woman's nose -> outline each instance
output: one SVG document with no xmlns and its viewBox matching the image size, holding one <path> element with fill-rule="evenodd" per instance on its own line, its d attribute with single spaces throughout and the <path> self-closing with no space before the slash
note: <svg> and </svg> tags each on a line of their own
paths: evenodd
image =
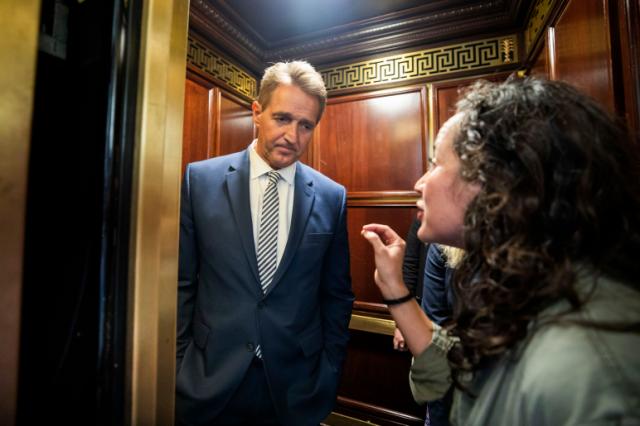
<svg viewBox="0 0 640 426">
<path fill-rule="evenodd" d="M 425 179 L 427 175 L 426 172 L 424 175 L 417 180 L 414 186 L 414 190 L 418 192 L 422 193 L 423 189 L 425 185 Z"/>
</svg>

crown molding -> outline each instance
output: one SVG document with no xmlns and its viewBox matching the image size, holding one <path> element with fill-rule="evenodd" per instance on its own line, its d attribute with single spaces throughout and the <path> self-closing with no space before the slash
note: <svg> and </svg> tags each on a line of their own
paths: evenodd
<svg viewBox="0 0 640 426">
<path fill-rule="evenodd" d="M 278 56 L 269 57 L 266 61 L 275 61 L 290 58 L 303 58 L 317 66 L 321 66 L 348 61 L 355 57 L 371 57 L 389 53 L 411 50 L 417 47 L 438 44 L 451 40 L 450 33 L 456 33 L 456 39 L 472 37 L 477 34 L 484 26 L 484 18 L 480 18 L 438 26 L 434 25 L 401 33 L 387 35 L 383 37 L 361 40 L 356 42 L 334 43 L 328 42 L 320 47 L 313 49 L 309 46 L 292 47 Z M 513 32 L 513 28 L 510 28 L 508 20 L 504 18 L 494 20 L 500 23 L 506 32 Z"/>
<path fill-rule="evenodd" d="M 508 32 L 518 28 L 522 25 L 519 21 L 523 16 L 521 4 L 530 0 L 473 2 L 454 2 L 442 0 L 425 5 L 308 34 L 283 40 L 270 44 L 258 34 L 223 0 L 191 0 L 191 26 L 203 36 L 240 61 L 259 76 L 267 63 L 287 59 L 305 59 L 317 66 L 347 60 L 356 56 L 371 56 L 441 42 L 448 39 L 464 37 L 487 31 L 487 22 L 491 23 L 492 32 L 501 31 Z M 451 8 L 441 9 L 446 5 L 451 3 Z"/>
<path fill-rule="evenodd" d="M 454 44 L 448 43 L 440 46 L 407 52 L 324 68 L 319 68 L 328 91 L 334 93 L 399 83 L 406 84 L 410 81 L 420 82 L 452 76 L 467 72 L 473 73 L 511 69 L 518 66 L 521 58 L 517 33 L 480 39 L 468 40 Z"/>
<path fill-rule="evenodd" d="M 236 12 L 229 0 L 206 0 L 224 16 L 228 17 L 232 23 L 238 27 L 240 31 L 251 36 L 269 53 L 295 45 L 308 43 L 315 40 L 330 39 L 337 34 L 358 33 L 363 32 L 374 33 L 389 27 L 395 27 L 400 30 L 416 20 L 421 20 L 423 17 L 444 12 L 458 15 L 469 9 L 498 11 L 505 8 L 505 0 L 482 1 L 478 0 L 432 0 L 426 4 L 411 8 L 332 27 L 276 41 L 270 41 L 265 39 L 246 22 L 243 17 Z"/>
<path fill-rule="evenodd" d="M 249 37 L 240 31 L 237 27 L 233 25 L 205 0 L 191 0 L 190 13 L 189 20 L 190 30 L 197 33 L 204 39 L 209 41 L 228 54 L 232 57 L 240 61 L 253 72 L 257 75 L 261 75 L 265 68 L 264 53 L 264 49 L 258 45 Z"/>
<path fill-rule="evenodd" d="M 500 15 L 501 10 L 504 0 L 498 0 L 485 3 L 471 5 L 443 11 L 435 11 L 426 15 L 415 16 L 405 13 L 393 20 L 373 24 L 363 21 L 343 27 L 348 27 L 349 31 L 324 31 L 320 34 L 286 39 L 276 44 L 267 52 L 269 56 L 285 56 L 292 52 L 325 49 L 329 46 L 357 43 L 367 40 L 378 39 L 392 35 L 402 35 L 436 23 L 439 28 L 447 28 L 447 24 L 458 20 L 466 16 L 478 16 L 478 14 L 492 12 L 492 15 Z"/>
</svg>

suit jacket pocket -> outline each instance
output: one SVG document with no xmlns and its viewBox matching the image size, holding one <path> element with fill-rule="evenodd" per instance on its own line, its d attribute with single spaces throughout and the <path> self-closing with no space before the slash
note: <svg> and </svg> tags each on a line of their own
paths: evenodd
<svg viewBox="0 0 640 426">
<path fill-rule="evenodd" d="M 193 326 L 193 336 L 194 342 L 196 346 L 203 350 L 205 349 L 210 331 L 208 327 L 203 323 L 194 319 Z"/>
<path fill-rule="evenodd" d="M 304 242 L 311 244 L 317 244 L 322 243 L 329 242 L 332 237 L 333 237 L 333 233 L 310 233 L 306 235 Z"/>
<path fill-rule="evenodd" d="M 307 331 L 302 334 L 299 338 L 299 343 L 303 353 L 305 357 L 309 357 L 313 355 L 323 348 L 323 337 L 322 330 L 321 326 L 319 326 Z"/>
</svg>

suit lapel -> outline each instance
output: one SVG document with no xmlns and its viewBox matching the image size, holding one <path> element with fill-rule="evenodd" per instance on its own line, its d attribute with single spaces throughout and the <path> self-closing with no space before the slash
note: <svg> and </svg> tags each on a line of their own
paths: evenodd
<svg viewBox="0 0 640 426">
<path fill-rule="evenodd" d="M 306 225 L 315 200 L 315 191 L 313 188 L 313 181 L 304 170 L 300 162 L 296 168 L 295 180 L 294 184 L 295 190 L 291 226 L 284 254 L 274 276 L 272 283 L 267 290 L 267 295 L 277 285 L 289 266 L 294 257 L 306 229 Z"/>
<path fill-rule="evenodd" d="M 259 283 L 259 278 L 254 244 L 252 220 L 251 216 L 249 180 L 250 173 L 249 158 L 248 151 L 245 151 L 238 163 L 230 165 L 226 175 L 227 197 L 232 210 L 234 219 L 238 230 L 237 234 L 241 242 L 246 257 L 256 281 Z"/>
</svg>

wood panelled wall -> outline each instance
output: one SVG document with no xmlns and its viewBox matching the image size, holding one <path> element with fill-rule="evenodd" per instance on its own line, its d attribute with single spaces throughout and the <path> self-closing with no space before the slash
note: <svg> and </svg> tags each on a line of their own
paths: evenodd
<svg viewBox="0 0 640 426">
<path fill-rule="evenodd" d="M 611 111 L 615 111 L 614 99 L 611 95 L 614 90 L 612 63 L 612 49 L 609 31 L 610 26 L 607 8 L 607 0 L 589 1 L 579 0 L 571 0 L 562 12 L 554 27 L 554 31 L 547 34 L 554 34 L 555 55 L 554 62 L 555 78 L 572 83 L 601 102 Z"/>
<path fill-rule="evenodd" d="M 313 166 L 328 176 L 344 185 L 348 192 L 348 218 L 352 281 L 355 295 L 354 314 L 391 319 L 373 280 L 375 267 L 372 250 L 359 233 L 363 225 L 371 222 L 387 224 L 396 230 L 401 236 L 405 236 L 415 216 L 417 195 L 413 190 L 416 180 L 425 173 L 431 145 L 440 126 L 454 113 L 459 92 L 478 78 L 467 78 L 456 80 L 381 90 L 330 98 L 326 112 L 314 136 Z M 339 394 L 337 412 L 349 416 L 379 424 L 423 424 L 424 409 L 413 402 L 407 380 L 411 355 L 392 350 L 392 336 L 357 330 L 353 330 Z M 502 80 L 508 75 L 503 73 L 482 77 L 491 80 Z"/>
<path fill-rule="evenodd" d="M 353 289 L 356 296 L 355 310 L 365 315 L 373 313 L 387 313 L 373 280 L 374 262 L 370 246 L 360 235 L 362 225 L 373 222 L 388 224 L 404 236 L 415 216 L 415 193 L 412 189 L 415 182 L 425 171 L 428 139 L 427 88 L 423 85 L 330 98 L 328 102 L 325 114 L 314 135 L 313 166 L 347 188 L 348 204 L 348 225 Z M 378 423 L 402 420 L 408 423 L 421 424 L 423 410 L 413 402 L 406 378 L 411 359 L 409 354 L 393 351 L 391 336 L 353 330 L 339 394 L 339 413 Z M 398 200 L 398 193 L 405 197 Z"/>
<path fill-rule="evenodd" d="M 570 0 L 566 5 L 557 18 L 555 23 L 547 28 L 544 37 L 544 43 L 535 63 L 532 68 L 532 73 L 546 76 L 552 79 L 564 80 L 571 83 L 601 102 L 612 112 L 616 111 L 613 97 L 614 87 L 612 64 L 612 50 L 607 0 L 588 1 L 578 0 Z"/>
<path fill-rule="evenodd" d="M 356 300 L 354 311 L 363 316 L 390 321 L 390 317 L 373 280 L 374 262 L 371 248 L 360 235 L 362 225 L 374 222 L 388 224 L 404 237 L 415 215 L 417 195 L 413 189 L 416 180 L 425 172 L 430 144 L 439 126 L 452 114 L 459 87 L 469 84 L 474 78 L 433 84 L 414 85 L 329 98 L 323 119 L 316 129 L 308 154 L 302 160 L 344 186 L 348 192 L 348 226 L 351 255 L 351 272 Z M 378 424 L 423 424 L 424 408 L 417 405 L 412 399 L 407 380 L 411 357 L 409 353 L 393 351 L 391 335 L 353 328 L 336 413 Z M 198 74 L 189 71 L 186 82 L 183 167 L 188 163 L 244 149 L 252 139 L 254 132 L 249 101 L 234 95 Z"/>
<path fill-rule="evenodd" d="M 424 409 L 413 402 L 407 380 L 411 358 L 408 353 L 393 351 L 389 329 L 394 329 L 388 312 L 373 281 L 374 263 L 371 249 L 359 234 L 363 224 L 375 222 L 388 224 L 404 237 L 415 215 L 416 194 L 412 185 L 426 170 L 426 160 L 438 129 L 453 113 L 460 89 L 472 83 L 478 77 L 472 76 L 464 79 L 432 81 L 381 90 L 376 88 L 362 89 L 356 94 L 330 96 L 324 117 L 315 131 L 313 141 L 303 161 L 345 186 L 348 192 L 348 225 L 351 256 L 351 272 L 355 294 L 354 315 L 384 322 L 383 331 L 354 326 L 334 416 L 327 424 L 351 424 L 357 420 L 380 424 L 423 424 Z M 571 82 L 600 101 L 610 110 L 624 115 L 638 129 L 638 15 L 640 0 L 558 0 L 539 39 L 524 62 L 528 72 Z M 189 66 L 186 85 L 183 164 L 244 149 L 254 136 L 249 99 Z M 507 73 L 482 76 L 491 80 L 503 80 Z"/>
<path fill-rule="evenodd" d="M 314 155 L 318 157 L 314 163 L 322 173 L 345 185 L 349 192 L 376 192 L 383 196 L 387 191 L 409 190 L 425 168 L 426 130 L 427 122 L 426 109 L 427 99 L 425 86 L 412 87 L 333 98 L 329 99 L 325 114 L 314 136 L 321 143 L 315 145 Z"/>
<path fill-rule="evenodd" d="M 358 309 L 379 310 L 381 298 L 372 281 L 373 261 L 368 244 L 359 235 L 363 224 L 372 222 L 387 223 L 397 228 L 400 233 L 406 234 L 414 212 L 415 194 L 412 189 L 415 182 L 424 172 L 426 164 L 427 136 L 427 94 L 425 86 L 411 86 L 406 88 L 377 91 L 329 99 L 325 114 L 314 135 L 313 156 L 312 165 L 324 174 L 345 186 L 348 192 L 350 248 L 352 252 L 351 271 Z M 405 197 L 398 201 L 398 195 Z"/>
<path fill-rule="evenodd" d="M 251 103 L 247 100 L 233 94 L 227 90 L 218 86 L 211 81 L 189 71 L 186 78 L 182 168 L 183 175 L 188 163 L 239 151 L 247 147 L 254 137 L 254 128 L 251 110 Z"/>
<path fill-rule="evenodd" d="M 640 118 L 638 114 L 638 105 L 640 101 L 640 61 L 639 54 L 640 32 L 638 19 L 640 15 L 640 0 L 568 0 L 563 2 L 558 2 L 557 13 L 551 18 L 529 68 L 531 74 L 544 76 L 551 79 L 569 82 L 602 103 L 610 112 L 626 118 L 631 128 L 640 133 Z"/>
</svg>

